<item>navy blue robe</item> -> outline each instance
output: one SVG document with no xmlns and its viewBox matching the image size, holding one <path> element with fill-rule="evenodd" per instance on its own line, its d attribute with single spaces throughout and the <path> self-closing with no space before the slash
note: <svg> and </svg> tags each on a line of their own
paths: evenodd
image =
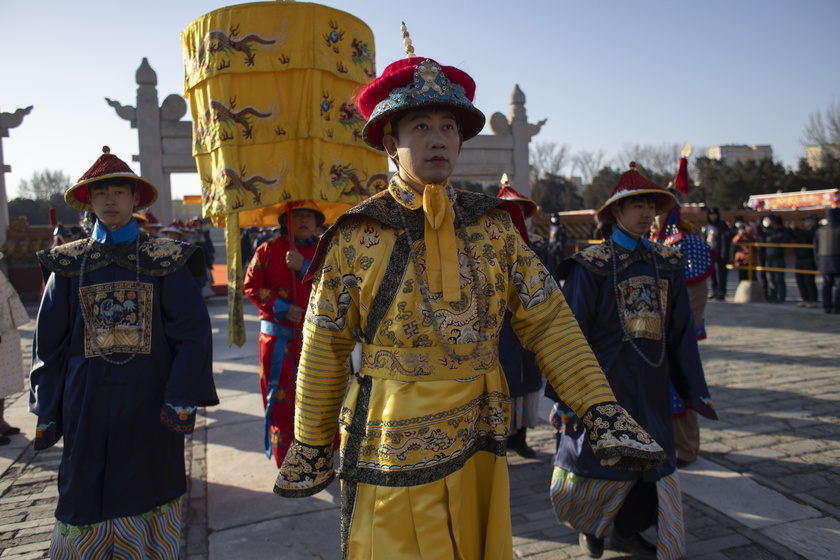
<svg viewBox="0 0 840 560">
<path fill-rule="evenodd" d="M 204 270 L 202 252 L 189 244 L 142 235 L 140 289 L 136 289 L 135 243 L 111 248 L 86 239 L 38 254 L 48 279 L 38 316 L 33 348 L 30 410 L 38 416 L 35 449 L 45 449 L 64 437 L 64 448 L 59 473 L 59 497 L 55 518 L 72 525 L 87 525 L 118 517 L 138 515 L 176 499 L 185 492 L 184 434 L 193 431 L 196 407 L 218 404 L 212 373 L 212 340 L 208 311 L 191 268 Z M 81 311 L 79 264 L 89 242 L 84 282 L 88 307 L 88 323 L 104 336 L 99 345 L 111 361 L 124 361 L 142 339 L 137 355 L 125 365 L 114 365 L 99 357 L 90 342 Z M 108 338 L 108 327 L 116 325 L 127 332 L 135 328 L 142 336 L 122 340 L 122 347 L 118 335 Z"/>
<path fill-rule="evenodd" d="M 649 251 L 640 243 L 633 252 L 614 244 L 618 259 L 616 266 L 619 296 L 615 290 L 611 245 L 609 241 L 600 245 L 590 247 L 564 261 L 558 268 L 555 276 L 564 281 L 564 295 L 605 374 L 618 401 L 663 448 L 671 458 L 669 463 L 644 472 L 620 471 L 602 466 L 586 442 L 585 431 L 575 417 L 569 424 L 577 427 L 561 437 L 554 465 L 584 477 L 612 480 L 658 480 L 675 470 L 675 453 L 669 381 L 689 407 L 710 418 L 715 418 L 699 355 L 689 300 L 682 274 L 684 256 L 676 249 L 652 243 Z M 652 363 L 658 362 L 662 350 L 661 329 L 660 291 L 652 288 L 655 284 L 655 258 L 664 299 L 666 343 L 665 360 L 657 367 L 648 364 L 624 337 L 618 314 L 619 301 L 625 312 L 625 323 L 634 343 Z M 548 389 L 547 396 L 557 399 Z"/>
</svg>

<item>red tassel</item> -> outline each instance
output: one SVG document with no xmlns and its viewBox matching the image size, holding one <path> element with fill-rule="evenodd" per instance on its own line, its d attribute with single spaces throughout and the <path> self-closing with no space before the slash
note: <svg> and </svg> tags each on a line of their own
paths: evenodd
<svg viewBox="0 0 840 560">
<path fill-rule="evenodd" d="M 686 194 L 688 193 L 688 179 L 687 162 L 687 158 L 681 157 L 679 160 L 679 166 L 677 174 L 675 178 L 675 182 L 677 190 L 681 193 Z"/>
<path fill-rule="evenodd" d="M 57 218 L 56 209 L 51 207 L 50 209 L 49 207 L 49 222 L 52 227 L 58 226 L 57 225 Z"/>
</svg>

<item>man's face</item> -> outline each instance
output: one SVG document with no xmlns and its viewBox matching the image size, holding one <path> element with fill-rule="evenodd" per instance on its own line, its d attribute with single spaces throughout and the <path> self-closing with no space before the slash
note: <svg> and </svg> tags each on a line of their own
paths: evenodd
<svg viewBox="0 0 840 560">
<path fill-rule="evenodd" d="M 303 209 L 297 209 L 293 211 L 293 233 L 296 240 L 304 241 L 315 235 L 316 230 L 318 223 L 316 215 L 314 211 Z"/>
<path fill-rule="evenodd" d="M 647 235 L 650 230 L 656 215 L 656 210 L 655 201 L 641 198 L 632 198 L 624 202 L 622 206 L 616 203 L 610 207 L 613 215 L 621 229 L 637 238 Z"/>
<path fill-rule="evenodd" d="M 139 201 L 139 193 L 133 193 L 130 187 L 126 185 L 117 185 L 112 184 L 103 186 L 98 185 L 89 189 L 90 204 L 99 221 L 110 231 L 114 231 L 126 225 L 131 219 L 134 208 Z"/>
<path fill-rule="evenodd" d="M 446 182 L 452 173 L 459 155 L 463 141 L 455 115 L 450 110 L 429 108 L 413 111 L 400 118 L 397 124 L 397 135 L 386 134 L 383 139 L 383 144 L 389 156 L 397 161 L 401 171 L 406 171 L 410 176 L 401 174 L 401 178 L 416 187 L 422 188 L 427 184 L 434 183 L 441 184 Z M 415 184 L 411 177 L 415 178 L 420 184 Z"/>
</svg>

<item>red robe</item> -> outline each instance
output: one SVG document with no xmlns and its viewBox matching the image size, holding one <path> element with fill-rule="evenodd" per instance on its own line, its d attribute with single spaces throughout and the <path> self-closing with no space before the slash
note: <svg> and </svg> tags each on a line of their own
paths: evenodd
<svg viewBox="0 0 840 560">
<path fill-rule="evenodd" d="M 270 443 L 270 452 L 279 468 L 293 439 L 294 417 L 295 373 L 301 346 L 301 323 L 295 324 L 285 319 L 278 321 L 275 315 L 275 304 L 280 297 L 278 306 L 287 309 L 289 304 L 306 309 L 311 291 L 311 282 L 302 282 L 296 271 L 290 270 L 286 263 L 286 254 L 291 244 L 286 237 L 278 237 L 264 243 L 258 247 L 248 267 L 244 282 L 244 294 L 258 307 L 262 328 L 259 336 L 260 384 L 264 407 L 268 406 L 267 399 L 270 388 L 270 375 L 275 357 L 278 336 L 266 333 L 267 328 L 288 327 L 293 335 L 281 350 L 279 379 L 267 426 Z M 311 261 L 315 254 L 316 239 L 295 245 L 296 250 Z"/>
</svg>

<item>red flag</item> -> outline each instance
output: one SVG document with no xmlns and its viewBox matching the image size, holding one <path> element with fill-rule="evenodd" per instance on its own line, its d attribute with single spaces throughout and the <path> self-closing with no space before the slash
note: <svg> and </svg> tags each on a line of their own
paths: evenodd
<svg viewBox="0 0 840 560">
<path fill-rule="evenodd" d="M 688 193 L 688 182 L 687 159 L 686 157 L 679 157 L 679 166 L 677 174 L 675 178 L 675 182 L 677 190 L 681 193 L 686 194 Z"/>
</svg>

